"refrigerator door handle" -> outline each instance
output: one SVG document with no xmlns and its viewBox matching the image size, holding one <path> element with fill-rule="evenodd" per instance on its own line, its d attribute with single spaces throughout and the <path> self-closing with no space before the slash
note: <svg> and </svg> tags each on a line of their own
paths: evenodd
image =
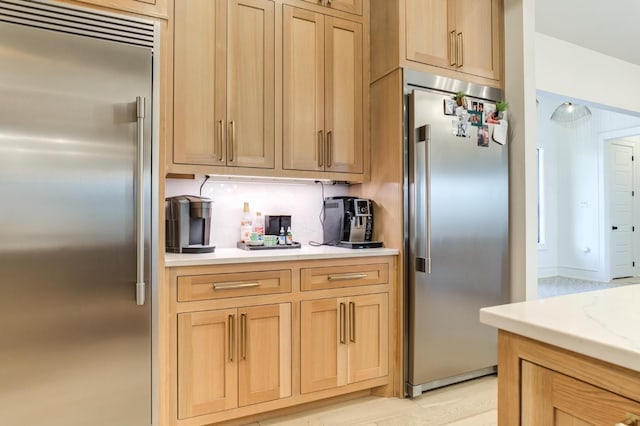
<svg viewBox="0 0 640 426">
<path fill-rule="evenodd" d="M 144 265 L 144 250 L 145 246 L 144 231 L 145 227 L 144 214 L 144 131 L 145 109 L 145 98 L 138 96 L 136 99 L 137 123 L 137 188 L 136 194 L 137 198 L 136 217 L 137 233 L 136 237 L 137 253 L 137 270 L 136 293 L 136 304 L 140 306 L 145 305 L 146 283 L 145 285 L 144 274 L 145 270 Z"/>
<path fill-rule="evenodd" d="M 431 273 L 431 207 L 430 203 L 431 193 L 431 173 L 430 158 L 431 126 L 427 124 L 416 129 L 417 130 L 416 147 L 416 170 L 418 175 L 423 178 L 423 185 L 424 191 L 422 200 L 415 200 L 421 203 L 421 214 L 416 216 L 416 221 L 424 221 L 421 228 L 425 230 L 424 241 L 424 258 L 425 260 L 424 271 L 429 274 Z M 418 240 L 420 240 L 420 235 L 415 235 Z M 421 148 L 423 152 L 417 152 Z"/>
</svg>

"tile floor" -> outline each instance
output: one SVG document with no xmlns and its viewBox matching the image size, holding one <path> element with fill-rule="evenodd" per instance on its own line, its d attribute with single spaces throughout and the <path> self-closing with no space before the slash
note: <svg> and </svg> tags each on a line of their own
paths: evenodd
<svg viewBox="0 0 640 426">
<path fill-rule="evenodd" d="M 414 399 L 383 398 L 370 396 L 292 415 L 254 423 L 252 426 L 469 426 L 497 426 L 497 376 L 485 377 L 427 392 Z M 562 277 L 540 278 L 538 292 L 540 298 L 552 297 L 565 294 L 596 290 L 624 285 L 640 284 L 640 277 L 617 279 L 610 283 L 588 281 Z"/>
<path fill-rule="evenodd" d="M 259 426 L 445 426 L 497 426 L 497 377 L 493 375 L 427 392 L 414 399 L 383 398 L 371 396 L 333 405 L 328 407 L 306 411 L 301 413 L 260 422 Z"/>
</svg>

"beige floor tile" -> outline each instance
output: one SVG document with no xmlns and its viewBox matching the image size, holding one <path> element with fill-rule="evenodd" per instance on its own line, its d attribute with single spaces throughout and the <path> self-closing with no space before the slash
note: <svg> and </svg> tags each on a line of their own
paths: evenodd
<svg viewBox="0 0 640 426">
<path fill-rule="evenodd" d="M 497 426 L 497 411 L 495 409 L 475 416 L 469 417 L 449 424 L 446 426 Z"/>
<path fill-rule="evenodd" d="M 495 426 L 497 422 L 497 380 L 495 376 L 491 376 L 427 392 L 414 399 L 382 398 L 370 396 L 292 415 L 260 422 L 260 426 L 446 426 Z"/>
</svg>

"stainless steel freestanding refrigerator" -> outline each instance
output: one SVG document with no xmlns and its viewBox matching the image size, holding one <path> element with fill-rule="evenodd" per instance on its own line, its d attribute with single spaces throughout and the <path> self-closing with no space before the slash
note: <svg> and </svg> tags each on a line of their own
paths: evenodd
<svg viewBox="0 0 640 426">
<path fill-rule="evenodd" d="M 0 2 L 0 425 L 13 426 L 137 426 L 152 424 L 152 281 L 151 263 L 154 256 L 151 231 L 155 213 L 151 210 L 152 191 L 152 88 L 154 24 L 48 2 L 16 0 Z"/>
<path fill-rule="evenodd" d="M 408 333 L 407 394 L 417 396 L 423 391 L 495 372 L 497 361 L 497 334 L 495 330 L 479 323 L 479 308 L 508 302 L 508 144 L 502 145 L 493 141 L 485 116 L 503 96 L 499 90 L 444 78 L 407 71 L 405 77 L 407 163 L 407 235 Z M 466 93 L 468 102 L 461 111 L 452 104 L 453 96 L 460 91 Z M 479 126 L 472 125 L 474 118 L 482 121 Z"/>
</svg>

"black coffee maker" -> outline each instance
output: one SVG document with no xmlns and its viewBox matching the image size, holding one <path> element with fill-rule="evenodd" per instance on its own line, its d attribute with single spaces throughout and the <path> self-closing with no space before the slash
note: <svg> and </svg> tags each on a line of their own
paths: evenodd
<svg viewBox="0 0 640 426">
<path fill-rule="evenodd" d="M 211 225 L 211 208 L 212 200 L 202 197 L 184 195 L 166 198 L 165 203 L 166 227 L 166 251 L 173 253 L 209 253 L 214 252 L 215 246 L 209 245 Z"/>
<path fill-rule="evenodd" d="M 335 245 L 348 248 L 371 248 L 382 247 L 382 242 L 376 241 L 372 241 L 373 231 L 373 206 L 371 200 L 348 196 L 338 196 L 334 197 L 327 197 L 324 201 L 324 215 L 323 230 L 324 244 L 331 245 Z"/>
</svg>

